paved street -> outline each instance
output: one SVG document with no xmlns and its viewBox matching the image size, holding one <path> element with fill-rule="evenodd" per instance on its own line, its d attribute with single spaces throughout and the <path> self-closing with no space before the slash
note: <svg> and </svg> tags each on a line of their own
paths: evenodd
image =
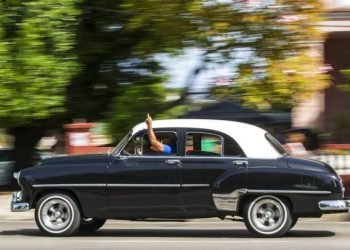
<svg viewBox="0 0 350 250">
<path fill-rule="evenodd" d="M 101 249 L 105 250 L 114 249 L 212 249 L 267 249 L 271 250 L 306 249 L 323 249 L 327 250 L 341 249 L 348 250 L 350 246 L 350 221 L 344 220 L 338 216 L 328 216 L 317 219 L 302 219 L 285 237 L 273 239 L 259 238 L 250 234 L 241 222 L 223 221 L 215 218 L 211 219 L 191 220 L 185 222 L 181 221 L 161 221 L 157 220 L 143 221 L 110 221 L 100 230 L 92 234 L 82 234 L 64 238 L 43 236 L 35 224 L 32 212 L 18 213 L 9 213 L 4 200 L 8 200 L 10 196 L 0 197 L 0 246 L 1 250 L 23 249 L 27 250 L 84 249 Z"/>
</svg>

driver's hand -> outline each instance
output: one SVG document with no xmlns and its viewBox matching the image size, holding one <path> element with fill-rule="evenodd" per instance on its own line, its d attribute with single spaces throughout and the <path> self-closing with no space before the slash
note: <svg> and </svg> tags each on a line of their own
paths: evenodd
<svg viewBox="0 0 350 250">
<path fill-rule="evenodd" d="M 148 126 L 151 126 L 152 124 L 152 118 L 149 114 L 148 112 L 146 119 L 145 120 L 145 121 Z"/>
</svg>

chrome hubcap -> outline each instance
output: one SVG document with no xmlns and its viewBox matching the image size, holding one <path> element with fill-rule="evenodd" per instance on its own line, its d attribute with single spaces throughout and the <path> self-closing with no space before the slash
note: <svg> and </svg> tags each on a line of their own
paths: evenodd
<svg viewBox="0 0 350 250">
<path fill-rule="evenodd" d="M 285 213 L 283 208 L 281 204 L 278 202 L 272 199 L 264 199 L 259 201 L 258 201 L 254 204 L 250 215 L 252 219 L 252 222 L 257 229 L 263 231 L 268 232 L 273 231 L 277 229 L 284 223 Z"/>
<path fill-rule="evenodd" d="M 48 229 L 54 231 L 59 231 L 66 228 L 69 224 L 71 221 L 72 217 L 72 213 L 71 209 L 69 205 L 66 201 L 59 199 L 55 198 L 48 201 L 43 205 L 40 214 L 41 220 L 44 226 Z"/>
</svg>

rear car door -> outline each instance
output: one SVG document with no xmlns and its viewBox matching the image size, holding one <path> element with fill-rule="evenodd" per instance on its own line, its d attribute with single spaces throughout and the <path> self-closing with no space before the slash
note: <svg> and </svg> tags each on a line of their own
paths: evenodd
<svg viewBox="0 0 350 250">
<path fill-rule="evenodd" d="M 186 212 L 194 213 L 209 212 L 209 211 L 216 212 L 219 208 L 214 204 L 213 193 L 229 193 L 236 189 L 246 186 L 248 161 L 239 145 L 230 137 L 216 131 L 193 129 L 188 129 L 185 131 L 184 154 L 182 161 L 182 199 L 184 208 Z"/>
</svg>

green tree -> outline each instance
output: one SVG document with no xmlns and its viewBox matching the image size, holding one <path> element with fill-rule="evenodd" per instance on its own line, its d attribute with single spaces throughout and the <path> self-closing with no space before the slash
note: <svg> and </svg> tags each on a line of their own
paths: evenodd
<svg viewBox="0 0 350 250">
<path fill-rule="evenodd" d="M 64 112 L 65 98 L 65 89 L 73 75 L 77 73 L 78 67 L 75 54 L 73 52 L 75 40 L 75 32 L 79 11 L 76 7 L 77 0 L 64 0 L 60 1 L 48 0 L 11 0 L 0 2 L 0 101 L 1 105 L 0 114 L 0 126 L 8 129 L 15 136 L 15 149 L 14 156 L 16 160 L 15 169 L 19 170 L 25 167 L 31 166 L 32 161 L 31 157 L 33 148 L 42 135 L 49 120 L 58 116 Z"/>
<path fill-rule="evenodd" d="M 346 80 L 347 81 L 343 83 L 338 85 L 337 87 L 341 90 L 350 92 L 350 69 L 343 69 L 345 70 L 341 70 L 341 73 L 345 76 Z"/>
</svg>

